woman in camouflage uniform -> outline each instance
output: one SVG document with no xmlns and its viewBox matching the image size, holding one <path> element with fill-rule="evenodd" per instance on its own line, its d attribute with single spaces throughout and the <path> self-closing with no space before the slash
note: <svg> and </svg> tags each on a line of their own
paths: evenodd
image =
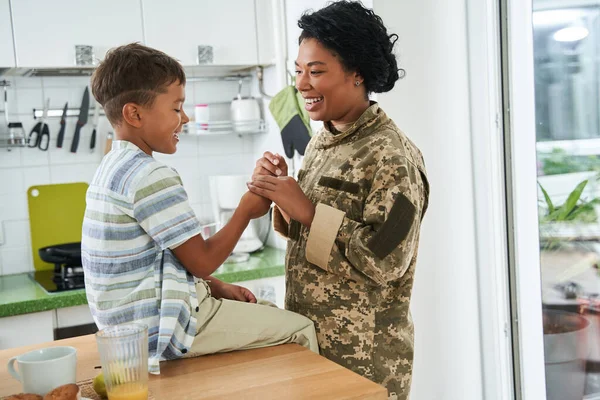
<svg viewBox="0 0 600 400">
<path fill-rule="evenodd" d="M 301 17 L 299 25 L 302 30 L 299 53 L 296 62 L 296 86 L 304 98 L 311 119 L 324 122 L 323 127 L 310 141 L 297 181 L 287 175 L 287 165 L 282 157 L 268 152 L 258 162 L 248 189 L 274 201 L 274 228 L 288 239 L 286 259 L 286 308 L 304 315 L 314 321 L 322 355 L 386 387 L 391 399 L 407 399 L 410 389 L 413 359 L 413 327 L 409 306 L 415 270 L 421 221 L 427 208 L 429 191 L 423 159 L 420 151 L 368 95 L 391 90 L 400 75 L 393 49 L 397 34 L 389 35 L 380 18 L 357 2 L 341 1 Z"/>
</svg>

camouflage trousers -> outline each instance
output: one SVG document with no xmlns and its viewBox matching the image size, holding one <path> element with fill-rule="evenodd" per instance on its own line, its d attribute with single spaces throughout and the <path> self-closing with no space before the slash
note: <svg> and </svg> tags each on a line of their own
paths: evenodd
<svg viewBox="0 0 600 400">
<path fill-rule="evenodd" d="M 321 355 L 334 362 L 388 389 L 389 399 L 398 400 L 408 400 L 409 396 L 412 377 L 413 340 L 412 329 L 395 336 L 392 328 L 384 329 L 380 327 L 370 327 L 357 315 L 352 315 L 352 311 L 330 310 L 313 310 L 288 304 L 288 309 L 306 316 L 314 322 Z"/>
</svg>

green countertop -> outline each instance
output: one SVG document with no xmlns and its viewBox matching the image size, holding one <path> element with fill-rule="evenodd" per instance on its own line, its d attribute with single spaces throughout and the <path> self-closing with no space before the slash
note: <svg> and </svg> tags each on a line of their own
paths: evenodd
<svg viewBox="0 0 600 400">
<path fill-rule="evenodd" d="M 27 274 L 14 275 L 0 276 L 0 317 L 12 316 L 29 313 L 45 311 L 60 308 L 87 304 L 85 289 L 49 294 L 43 289 Z M 285 251 L 268 247 L 261 251 L 254 253 L 247 262 L 239 263 L 225 263 L 212 275 L 223 281 L 231 283 L 284 275 L 284 267 Z"/>
</svg>

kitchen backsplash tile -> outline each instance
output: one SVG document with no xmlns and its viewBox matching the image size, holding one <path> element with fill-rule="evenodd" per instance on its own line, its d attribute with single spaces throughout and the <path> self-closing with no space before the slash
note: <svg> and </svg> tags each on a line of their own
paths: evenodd
<svg viewBox="0 0 600 400">
<path fill-rule="evenodd" d="M 17 88 L 21 89 L 22 88 L 29 88 L 38 89 L 42 86 L 43 82 L 41 77 L 15 77 L 14 80 L 14 84 Z"/>
<path fill-rule="evenodd" d="M 11 221 L 28 220 L 27 198 L 25 191 L 17 193 L 0 195 L 0 221 Z M 0 251 L 4 248 L 0 245 Z"/>
<path fill-rule="evenodd" d="M 5 221 L 2 225 L 4 236 L 4 244 L 6 247 L 15 248 L 25 247 L 30 241 L 30 230 L 29 226 L 28 221 L 24 220 L 19 220 L 17 221 Z"/>
<path fill-rule="evenodd" d="M 254 167 L 255 158 L 253 154 L 241 154 L 232 158 L 220 156 L 203 156 L 199 158 L 200 166 L 200 170 L 204 172 L 204 175 L 210 176 L 215 175 L 233 175 L 246 174 L 250 176 Z"/>
<path fill-rule="evenodd" d="M 42 77 L 42 81 L 44 89 L 49 88 L 61 88 L 80 87 L 84 88 L 85 86 L 89 84 L 89 77 Z M 24 79 L 31 79 L 29 78 L 21 78 Z M 92 101 L 92 98 L 89 99 Z"/>
<path fill-rule="evenodd" d="M 70 135 L 65 134 L 64 140 L 62 148 L 56 148 L 56 138 L 51 138 L 50 147 L 48 151 L 50 159 L 50 165 L 68 165 L 93 163 L 98 165 L 102 157 L 101 150 L 97 145 L 94 153 L 90 153 L 89 145 L 91 132 L 87 129 L 82 129 L 80 133 L 80 139 L 76 153 L 71 153 L 70 150 L 73 138 L 73 132 L 70 132 Z M 23 149 L 23 151 L 30 150 L 28 149 Z M 101 137 L 105 137 L 103 133 Z"/>
<path fill-rule="evenodd" d="M 21 167 L 21 153 L 16 151 L 9 152 L 4 149 L 0 149 L 0 168 L 6 168 Z"/>
<path fill-rule="evenodd" d="M 64 108 L 65 102 L 69 101 L 69 107 L 73 108 L 78 107 L 81 102 L 82 91 L 80 94 L 79 98 L 74 104 L 70 100 L 71 93 L 71 89 L 67 87 L 44 87 L 43 95 L 43 99 L 50 99 L 50 108 Z M 40 105 L 43 106 L 43 103 Z M 91 96 L 90 99 L 91 102 Z"/>
<path fill-rule="evenodd" d="M 33 262 L 30 247 L 29 243 L 26 247 L 11 247 L 3 248 L 0 254 L 0 261 L 2 265 L 2 271 L 4 275 L 30 272 L 33 271 Z"/>
<path fill-rule="evenodd" d="M 52 153 L 55 143 L 50 136 L 50 142 L 48 151 L 41 151 L 35 148 L 28 149 L 23 149 L 19 152 L 11 151 L 10 154 L 14 154 L 18 155 L 20 152 L 21 167 L 30 167 L 41 166 L 47 168 L 50 163 L 50 154 Z M 0 151 L 4 151 L 1 148 Z"/>
<path fill-rule="evenodd" d="M 192 208 L 196 214 L 197 217 L 202 224 L 206 224 L 214 222 L 214 212 L 211 204 L 192 204 Z"/>
<path fill-rule="evenodd" d="M 37 185 L 46 185 L 52 183 L 51 176 L 51 170 L 45 166 L 41 166 L 37 167 L 28 167 L 23 169 L 23 185 L 25 190 L 32 186 Z"/>
<path fill-rule="evenodd" d="M 24 190 L 23 181 L 23 171 L 17 168 L 15 169 L 0 169 L 0 182 L 3 182 L 0 185 L 0 194 L 4 194 L 19 193 Z"/>
<path fill-rule="evenodd" d="M 88 183 L 91 181 L 98 166 L 98 163 L 79 163 L 76 167 L 69 165 L 54 165 L 50 167 L 50 180 L 52 184 L 65 183 L 87 182 Z"/>
<path fill-rule="evenodd" d="M 38 88 L 26 88 L 22 89 L 17 87 L 18 94 L 17 99 L 17 114 L 22 115 L 32 115 L 33 108 L 42 108 L 44 103 L 44 99 L 43 92 Z"/>
<path fill-rule="evenodd" d="M 27 272 L 33 270 L 31 253 L 26 189 L 36 185 L 90 181 L 104 153 L 107 133 L 112 130 L 106 118 L 100 117 L 95 151 L 90 153 L 91 120 L 82 128 L 78 151 L 73 154 L 70 150 L 77 117 L 69 117 L 67 121 L 63 148 L 56 148 L 56 139 L 60 127 L 59 118 L 48 118 L 50 133 L 50 146 L 46 153 L 36 148 L 0 149 L 0 222 L 4 235 L 4 243 L 0 243 L 0 275 Z M 214 219 L 210 196 L 209 175 L 246 174 L 250 175 L 259 152 L 255 148 L 255 137 L 251 135 L 240 137 L 235 134 L 223 135 L 181 135 L 177 153 L 173 155 L 156 155 L 157 159 L 177 169 L 181 176 L 192 206 L 201 222 L 210 223 Z M 22 122 L 27 136 L 38 120 L 34 120 L 32 109 L 42 109 L 46 98 L 50 98 L 50 108 L 62 108 L 65 102 L 69 101 L 69 108 L 79 108 L 85 86 L 89 84 L 89 77 L 45 77 L 41 78 L 7 77 L 11 82 L 9 90 L 9 120 Z M 195 104 L 211 102 L 220 103 L 215 108 L 214 116 L 221 119 L 228 114 L 228 103 L 238 94 L 238 82 L 195 82 L 191 80 L 186 87 L 186 104 L 183 109 L 193 118 Z M 247 97 L 251 92 L 251 82 L 243 81 L 242 94 Z M 0 100 L 0 121 L 4 122 L 3 103 Z M 91 95 L 90 110 L 94 108 L 94 100 Z"/>
<path fill-rule="evenodd" d="M 241 138 L 234 134 L 228 134 L 224 135 L 204 135 L 199 138 L 199 152 L 201 156 L 211 156 L 231 154 L 242 154 L 250 152 L 253 145 L 252 137 L 243 137 Z"/>
</svg>

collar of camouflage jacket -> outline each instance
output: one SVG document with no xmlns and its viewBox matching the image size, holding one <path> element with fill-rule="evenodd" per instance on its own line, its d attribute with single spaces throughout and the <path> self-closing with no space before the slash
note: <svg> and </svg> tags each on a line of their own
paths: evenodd
<svg viewBox="0 0 600 400">
<path fill-rule="evenodd" d="M 372 101 L 370 107 L 365 110 L 358 120 L 346 131 L 333 133 L 329 128 L 329 123 L 324 123 L 322 128 L 314 139 L 315 141 L 315 148 L 326 148 L 331 147 L 354 140 L 363 135 L 357 133 L 376 131 L 378 127 L 389 121 L 389 118 L 379 106 L 378 103 Z"/>
</svg>

